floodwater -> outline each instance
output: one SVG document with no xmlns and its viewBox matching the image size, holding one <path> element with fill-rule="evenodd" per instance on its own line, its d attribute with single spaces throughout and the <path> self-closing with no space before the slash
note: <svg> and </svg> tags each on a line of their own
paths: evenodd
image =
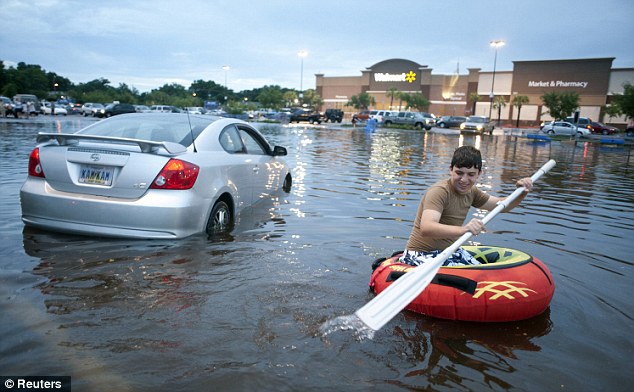
<svg viewBox="0 0 634 392">
<path fill-rule="evenodd" d="M 631 243 L 634 232 L 634 164 L 630 148 L 570 141 L 536 142 L 510 135 L 461 136 L 455 131 L 409 131 L 380 129 L 370 134 L 362 129 L 267 125 L 257 125 L 272 143 L 287 146 L 294 177 L 292 192 L 263 202 L 243 214 L 231 236 L 215 242 L 202 235 L 171 241 L 114 240 L 65 235 L 25 229 L 20 219 L 19 189 L 26 176 L 28 157 L 39 131 L 74 132 L 94 120 L 70 116 L 56 119 L 0 120 L 1 171 L 0 362 L 1 375 L 43 375 L 72 376 L 73 391 L 164 391 L 225 390 L 248 391 L 456 391 L 629 391 L 633 387 L 634 267 Z M 484 324 L 439 320 L 403 311 L 370 339 L 360 339 L 350 331 L 338 331 L 323 337 L 318 328 L 329 319 L 353 313 L 372 298 L 367 286 L 373 260 L 404 248 L 422 192 L 432 183 L 447 175 L 452 151 L 460 145 L 476 145 L 487 159 L 480 186 L 496 195 L 510 194 L 518 177 L 530 175 L 550 158 L 558 165 L 536 184 L 536 188 L 514 212 L 498 215 L 474 241 L 523 250 L 544 261 L 551 271 L 557 288 L 549 310 L 535 318 L 519 322 Z"/>
</svg>

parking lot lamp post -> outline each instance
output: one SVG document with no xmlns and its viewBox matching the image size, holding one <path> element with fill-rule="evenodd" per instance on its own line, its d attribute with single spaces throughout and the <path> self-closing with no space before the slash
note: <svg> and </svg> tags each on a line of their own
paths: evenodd
<svg viewBox="0 0 634 392">
<path fill-rule="evenodd" d="M 301 63 L 300 70 L 300 88 L 299 95 L 300 101 L 304 102 L 303 101 L 303 61 L 304 59 L 307 55 L 308 54 L 306 50 L 301 50 L 297 53 L 300 58 Z"/>
<path fill-rule="evenodd" d="M 489 116 L 487 117 L 491 118 L 493 101 L 494 97 L 494 86 L 496 69 L 497 57 L 497 52 L 498 48 L 503 46 L 505 45 L 505 41 L 501 40 L 495 40 L 490 42 L 490 46 L 495 48 L 494 63 L 492 79 L 492 83 L 490 95 L 490 99 Z"/>
<path fill-rule="evenodd" d="M 226 104 L 228 91 L 227 84 L 227 73 L 230 69 L 231 68 L 227 65 L 226 65 L 221 68 L 224 70 L 225 76 L 225 81 L 224 85 L 225 89 L 225 102 Z"/>
</svg>

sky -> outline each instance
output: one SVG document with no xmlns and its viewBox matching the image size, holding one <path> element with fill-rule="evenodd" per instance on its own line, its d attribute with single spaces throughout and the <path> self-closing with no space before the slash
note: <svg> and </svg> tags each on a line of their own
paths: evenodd
<svg viewBox="0 0 634 392">
<path fill-rule="evenodd" d="M 360 0 L 356 1 L 248 0 L 0 0 L 0 57 L 6 68 L 22 62 L 39 66 L 79 84 L 105 77 L 115 88 L 123 83 L 143 93 L 173 82 L 188 87 L 195 80 L 213 81 L 237 92 L 270 85 L 299 89 L 315 88 L 315 73 L 327 76 L 360 76 L 362 71 L 381 61 L 397 58 L 410 60 L 432 68 L 432 74 L 466 74 L 469 67 L 493 71 L 496 50 L 489 45 L 492 40 L 505 40 L 505 45 L 497 50 L 496 71 L 513 71 L 513 61 L 550 60 L 614 57 L 613 68 L 634 68 L 634 1 L 630 0 Z M 301 50 L 307 53 L 304 58 L 297 55 Z"/>
</svg>

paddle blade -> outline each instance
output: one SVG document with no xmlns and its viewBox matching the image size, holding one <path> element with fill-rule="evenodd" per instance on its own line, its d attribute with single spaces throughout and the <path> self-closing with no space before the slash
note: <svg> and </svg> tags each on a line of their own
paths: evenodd
<svg viewBox="0 0 634 392">
<path fill-rule="evenodd" d="M 369 302 L 355 312 L 358 318 L 372 330 L 377 331 L 381 328 L 410 303 L 429 285 L 446 259 L 446 257 L 442 258 L 436 257 L 413 269 L 402 276 Z"/>
</svg>

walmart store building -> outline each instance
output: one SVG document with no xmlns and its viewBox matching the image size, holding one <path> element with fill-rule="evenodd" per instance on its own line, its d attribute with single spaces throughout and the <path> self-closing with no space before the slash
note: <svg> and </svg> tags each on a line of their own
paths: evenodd
<svg viewBox="0 0 634 392">
<path fill-rule="evenodd" d="M 431 103 L 428 110 L 437 116 L 450 115 L 480 115 L 497 119 L 498 115 L 496 108 L 490 116 L 490 98 L 492 85 L 494 96 L 503 96 L 508 104 L 501 109 L 500 121 L 514 124 L 517 119 L 517 108 L 510 103 L 515 95 L 523 95 L 529 97 L 529 103 L 522 106 L 520 113 L 520 126 L 534 126 L 545 120 L 552 120 L 542 103 L 541 96 L 549 92 L 577 92 L 580 96 L 580 115 L 622 127 L 626 122 L 625 118 L 610 118 L 603 115 L 602 107 L 610 103 L 612 94 L 623 94 L 623 83 L 628 82 L 634 85 L 634 68 L 612 68 L 613 58 L 585 59 L 534 61 L 515 61 L 513 71 L 482 72 L 480 68 L 469 68 L 467 74 L 440 75 L 432 74 L 432 68 L 406 59 L 393 59 L 382 61 L 362 71 L 361 76 L 339 77 L 328 77 L 322 74 L 316 74 L 316 90 L 324 102 L 322 110 L 330 108 L 344 108 L 351 96 L 366 92 L 374 98 L 375 104 L 372 109 L 399 110 L 399 100 L 390 98 L 387 93 L 392 87 L 400 92 L 422 93 Z M 474 92 L 478 97 L 473 114 L 474 101 L 470 98 Z"/>
</svg>

